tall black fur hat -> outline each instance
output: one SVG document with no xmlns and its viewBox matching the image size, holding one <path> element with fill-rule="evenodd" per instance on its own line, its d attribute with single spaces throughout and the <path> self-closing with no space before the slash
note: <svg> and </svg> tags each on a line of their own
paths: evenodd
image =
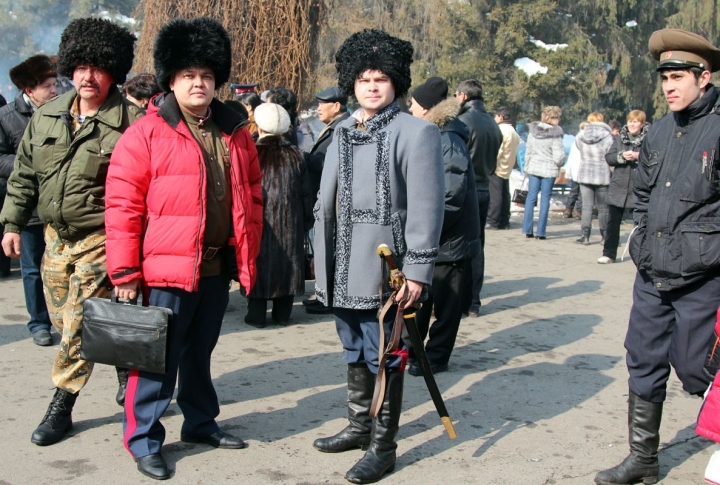
<svg viewBox="0 0 720 485">
<path fill-rule="evenodd" d="M 20 91 L 24 91 L 25 88 L 34 88 L 42 83 L 49 78 L 57 76 L 56 69 L 50 58 L 41 54 L 30 57 L 16 66 L 10 69 L 9 74 L 11 80 Z"/>
<path fill-rule="evenodd" d="M 85 64 L 103 68 L 110 74 L 116 84 L 124 83 L 133 63 L 135 35 L 128 30 L 109 20 L 94 18 L 84 18 L 71 21 L 62 34 L 58 54 L 58 74 L 72 79 L 74 71 L 77 66 Z"/>
<path fill-rule="evenodd" d="M 169 84 L 172 76 L 175 71 L 192 67 L 206 67 L 213 70 L 215 77 L 215 88 L 219 88 L 229 80 L 231 68 L 231 43 L 229 35 L 223 26 L 217 21 L 208 17 L 202 17 L 188 20 L 182 18 L 171 21 L 162 27 L 156 38 L 154 48 L 154 64 L 157 81 L 165 93 L 170 91 Z"/>
<path fill-rule="evenodd" d="M 347 96 L 354 96 L 354 82 L 366 70 L 379 70 L 391 78 L 395 91 L 396 97 L 402 97 L 406 95 L 411 85 L 410 65 L 413 61 L 413 48 L 411 43 L 392 36 L 381 30 L 373 29 L 366 29 L 350 36 L 342 45 L 336 54 L 336 69 L 338 73 L 338 86 Z"/>
</svg>

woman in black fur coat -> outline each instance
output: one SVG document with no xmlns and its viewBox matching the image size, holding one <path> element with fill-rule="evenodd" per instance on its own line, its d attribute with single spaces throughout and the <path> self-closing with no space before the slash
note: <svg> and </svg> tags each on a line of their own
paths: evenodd
<svg viewBox="0 0 720 485">
<path fill-rule="evenodd" d="M 286 110 L 278 104 L 267 103 L 257 107 L 254 113 L 259 135 L 257 142 L 258 157 L 263 176 L 263 231 L 259 256 L 256 261 L 257 267 L 257 279 L 254 287 L 248 296 L 248 312 L 245 318 L 246 323 L 261 328 L 265 325 L 268 298 L 273 300 L 272 321 L 284 326 L 289 320 L 293 304 L 293 296 L 304 294 L 304 234 L 312 225 L 312 196 L 303 155 L 282 136 L 289 129 L 290 119 Z"/>
</svg>

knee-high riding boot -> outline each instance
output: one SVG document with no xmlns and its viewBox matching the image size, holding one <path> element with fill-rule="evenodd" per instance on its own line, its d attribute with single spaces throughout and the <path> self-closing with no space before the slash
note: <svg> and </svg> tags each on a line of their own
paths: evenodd
<svg viewBox="0 0 720 485">
<path fill-rule="evenodd" d="M 369 447 L 364 457 L 353 466 L 347 473 L 345 477 L 349 482 L 362 484 L 378 482 L 384 475 L 393 471 L 395 466 L 397 445 L 395 441 L 398 431 L 402 404 L 404 373 L 400 372 L 389 372 L 387 376 L 386 392 L 380 413 L 373 420 L 371 439 Z"/>
<path fill-rule="evenodd" d="M 320 451 L 331 453 L 343 452 L 348 450 L 357 448 L 366 449 L 370 442 L 372 423 L 369 413 L 373 395 L 375 380 L 375 375 L 368 369 L 365 363 L 348 365 L 347 373 L 348 385 L 348 415 L 349 425 L 339 433 L 331 437 L 321 438 L 314 441 L 313 446 Z"/>
<path fill-rule="evenodd" d="M 644 401 L 630 391 L 628 418 L 630 454 L 624 461 L 615 467 L 599 472 L 594 479 L 598 485 L 623 485 L 641 482 L 646 485 L 658 483 L 659 466 L 657 454 L 660 440 L 659 432 L 662 414 L 663 404 Z"/>
</svg>

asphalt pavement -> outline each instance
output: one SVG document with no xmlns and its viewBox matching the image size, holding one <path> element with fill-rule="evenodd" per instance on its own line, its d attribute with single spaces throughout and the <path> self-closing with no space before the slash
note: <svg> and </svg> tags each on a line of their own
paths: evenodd
<svg viewBox="0 0 720 485">
<path fill-rule="evenodd" d="M 631 302 L 635 268 L 630 260 L 602 266 L 595 262 L 602 252 L 596 227 L 589 247 L 573 243 L 580 231 L 577 220 L 565 221 L 554 216 L 545 241 L 524 238 L 514 215 L 512 230 L 487 232 L 486 273 L 480 316 L 463 319 L 449 371 L 436 376 L 459 438 L 450 441 L 430 401 L 422 378 L 406 375 L 396 471 L 380 483 L 399 484 L 458 484 L 569 485 L 592 484 L 596 472 L 619 463 L 627 454 L 627 377 L 623 344 Z M 219 427 L 248 441 L 247 450 L 224 450 L 180 442 L 181 413 L 174 400 L 163 419 L 167 434 L 163 452 L 173 472 L 170 484 L 345 484 L 344 474 L 362 455 L 361 450 L 325 455 L 312 448 L 313 439 L 338 432 L 346 423 L 345 366 L 331 316 L 308 316 L 297 297 L 290 326 L 259 329 L 244 324 L 245 299 L 233 288 L 220 340 L 213 356 L 212 373 L 221 404 Z M 8 278 L 0 280 L 0 485 L 70 483 L 77 485 L 154 483 L 141 475 L 122 444 L 122 409 L 113 401 L 117 387 L 114 369 L 99 364 L 78 399 L 73 413 L 74 427 L 67 437 L 51 447 L 32 445 L 30 435 L 43 416 L 54 390 L 50 375 L 59 335 L 53 347 L 34 346 L 25 326 L 27 319 L 18 269 Z M 694 427 L 701 400 L 684 394 L 675 375 L 671 376 L 661 431 L 661 484 L 700 484 L 714 444 L 695 435 Z M 621 241 L 625 241 L 632 227 L 623 225 Z"/>
</svg>

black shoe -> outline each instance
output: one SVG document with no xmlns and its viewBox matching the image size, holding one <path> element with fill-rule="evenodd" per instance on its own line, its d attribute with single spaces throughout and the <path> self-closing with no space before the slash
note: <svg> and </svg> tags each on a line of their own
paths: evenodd
<svg viewBox="0 0 720 485">
<path fill-rule="evenodd" d="M 193 437 L 181 434 L 181 441 L 189 443 L 202 443 L 207 444 L 216 448 L 225 449 L 242 449 L 247 447 L 247 443 L 241 439 L 233 436 L 222 431 L 218 429 L 218 431 L 210 435 L 199 437 Z"/>
<path fill-rule="evenodd" d="M 546 237 L 544 236 L 536 236 L 535 239 L 540 240 L 546 240 Z"/>
<path fill-rule="evenodd" d="M 50 330 L 42 329 L 37 331 L 32 334 L 33 343 L 39 346 L 52 346 L 53 343 L 51 335 L 49 331 Z"/>
<path fill-rule="evenodd" d="M 328 307 L 321 303 L 319 305 L 309 306 L 305 309 L 307 313 L 312 314 L 331 314 L 333 313 L 333 309 L 332 307 Z"/>
<path fill-rule="evenodd" d="M 485 229 L 486 230 L 498 230 L 499 228 L 500 227 L 489 224 L 486 224 Z"/>
<path fill-rule="evenodd" d="M 310 298 L 302 300 L 302 304 L 307 307 L 312 306 L 321 305 L 322 303 L 316 298 Z"/>
<path fill-rule="evenodd" d="M 430 367 L 432 374 L 435 374 L 448 371 L 449 367 L 447 363 L 445 364 L 436 364 L 430 363 Z M 423 375 L 421 366 L 417 361 L 409 366 L 408 371 L 410 375 L 417 376 L 421 376 Z"/>
<path fill-rule="evenodd" d="M 313 443 L 314 448 L 322 452 L 331 453 L 337 453 L 359 448 L 366 451 L 371 440 L 372 418 L 368 415 L 374 391 L 375 375 L 363 364 L 359 365 L 348 365 L 347 373 L 348 387 L 348 426 L 334 436 L 316 439 Z"/>
<path fill-rule="evenodd" d="M 399 418 L 401 413 L 404 377 L 404 373 L 390 371 L 387 375 L 387 386 L 382 406 L 378 415 L 374 418 L 370 444 L 363 458 L 356 463 L 347 473 L 345 477 L 349 482 L 362 484 L 378 482 L 384 475 L 393 472 L 395 467 L 397 445 L 395 441 L 399 427 Z"/>
<path fill-rule="evenodd" d="M 564 219 L 568 219 L 572 218 L 572 211 L 566 211 L 563 213 L 563 217 Z"/>
<path fill-rule="evenodd" d="M 658 483 L 659 465 L 657 453 L 660 439 L 659 434 L 663 404 L 648 402 L 630 392 L 628 404 L 628 420 L 630 449 L 631 453 L 622 463 L 610 469 L 599 472 L 595 478 L 595 483 L 599 485 L 621 485 L 634 483 L 653 484 Z"/>
<path fill-rule="evenodd" d="M 534 237 L 533 233 L 529 233 L 531 234 L 525 234 L 525 237 L 529 239 L 535 238 Z"/>
<path fill-rule="evenodd" d="M 510 229 L 510 225 L 509 224 L 504 226 L 500 226 L 499 225 L 498 230 L 508 230 Z"/>
<path fill-rule="evenodd" d="M 136 459 L 137 467 L 138 471 L 144 475 L 153 479 L 160 480 L 168 479 L 170 475 L 166 462 L 160 453 L 157 453 L 144 456 Z"/>
<path fill-rule="evenodd" d="M 64 435 L 72 428 L 72 420 L 71 413 L 77 396 L 61 389 L 57 388 L 52 400 L 45 415 L 40 424 L 33 433 L 31 438 L 31 442 L 39 446 L 45 446 L 53 444 L 61 440 Z"/>
<path fill-rule="evenodd" d="M 116 401 L 119 406 L 124 406 L 126 391 L 130 370 L 125 368 L 116 367 L 116 371 L 119 385 L 118 390 L 116 396 Z"/>
</svg>

